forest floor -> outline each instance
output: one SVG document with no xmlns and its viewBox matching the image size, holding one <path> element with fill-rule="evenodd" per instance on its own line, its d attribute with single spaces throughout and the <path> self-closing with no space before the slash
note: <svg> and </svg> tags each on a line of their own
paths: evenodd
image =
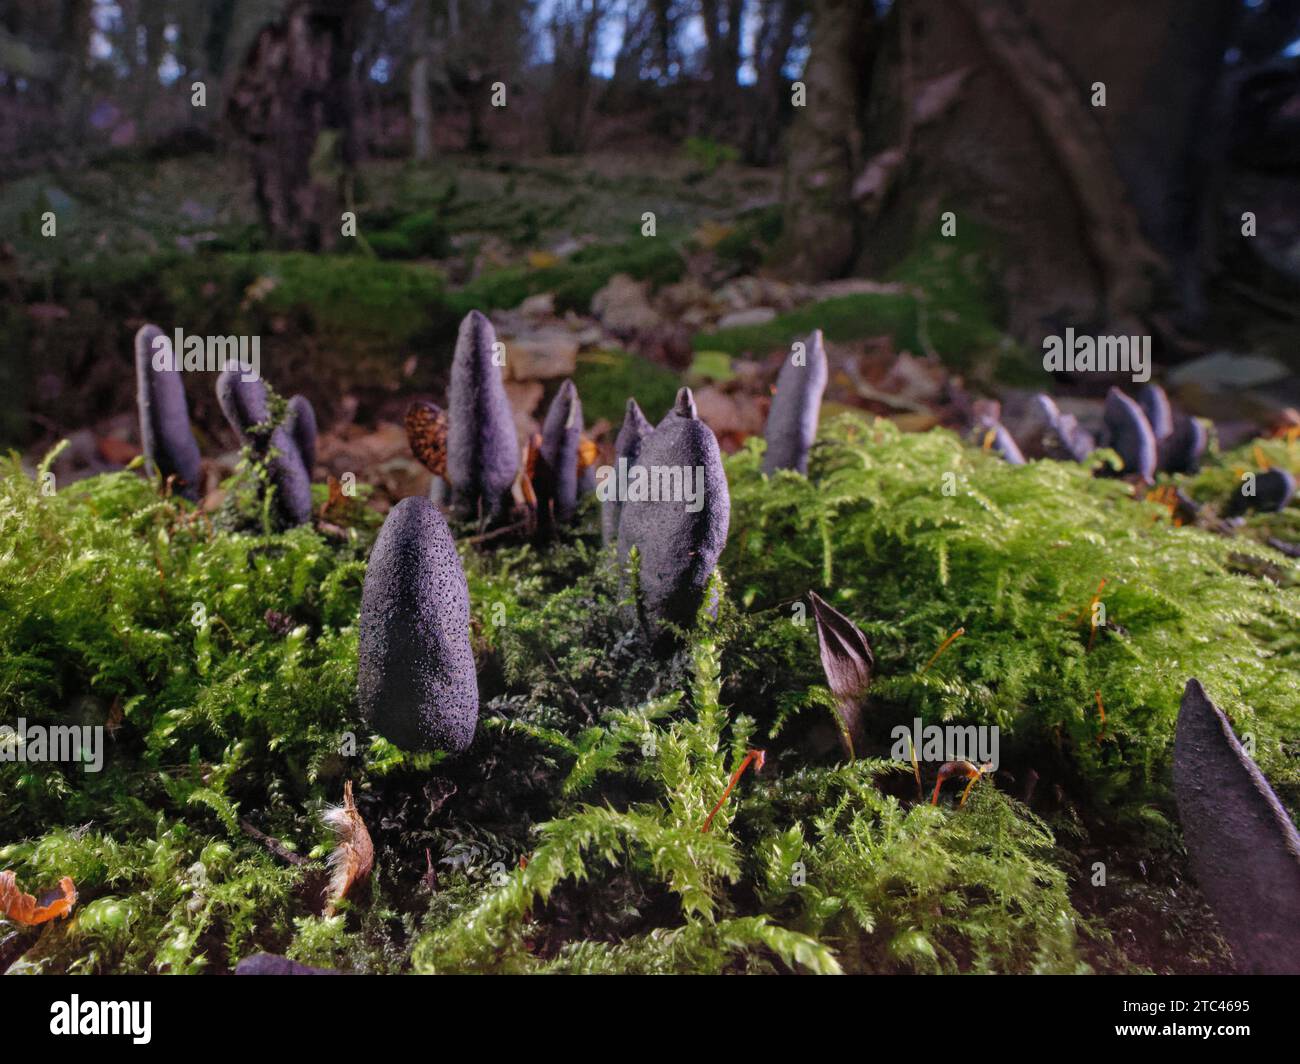
<svg viewBox="0 0 1300 1064">
<path fill-rule="evenodd" d="M 1040 461 L 1016 470 L 962 440 L 981 397 L 1001 399 L 1010 425 L 1043 375 L 1037 358 L 1000 331 L 997 249 L 971 226 L 956 241 L 922 240 L 887 277 L 812 285 L 786 283 L 770 261 L 779 227 L 778 174 L 683 157 L 369 164 L 356 194 L 364 246 L 322 256 L 264 248 L 241 170 L 214 158 L 130 161 L 4 188 L 1 343 L 29 357 L 0 365 L 0 427 L 23 446 L 23 465 L 0 476 L 6 547 L 0 564 L 0 693 L 31 718 L 75 712 L 114 726 L 109 770 L 88 778 L 2 766 L 0 864 L 40 891 L 72 874 L 83 896 L 77 920 L 38 931 L 0 927 L 0 966 L 37 971 L 221 971 L 260 947 L 359 970 L 1213 971 L 1232 963 L 1188 874 L 1169 789 L 1168 752 L 1181 684 L 1194 669 L 1238 725 L 1259 731 L 1263 769 L 1293 812 L 1297 807 L 1297 563 L 1266 544 L 1300 540 L 1295 511 L 1253 518 L 1232 536 L 1174 524 L 1166 509 L 1076 465 Z M 507 390 L 523 437 L 564 378 L 576 380 L 590 430 L 607 456 L 629 394 L 657 421 L 686 382 L 725 451 L 733 510 L 720 619 L 669 665 L 650 661 L 626 630 L 591 508 L 548 550 L 527 542 L 465 549 L 484 711 L 473 755 L 458 762 L 401 753 L 354 719 L 356 617 L 365 557 L 382 511 L 430 484 L 400 425 L 411 399 L 442 401 L 455 327 L 470 308 L 489 313 L 509 350 Z M 147 320 L 194 335 L 259 335 L 263 375 L 281 394 L 306 393 L 323 422 L 314 490 L 326 506 L 325 477 L 355 473 L 366 501 L 286 534 L 253 534 L 233 521 L 240 454 L 204 375 L 187 393 L 205 465 L 204 521 L 125 469 L 139 453 L 130 336 Z M 877 733 L 865 758 L 839 763 L 812 628 L 791 622 L 790 606 L 811 589 L 856 618 L 878 655 L 871 705 L 877 722 L 968 720 L 1004 728 L 1006 769 L 963 810 L 918 792 Z M 1295 400 L 1279 352 L 1261 348 L 1250 380 L 1218 381 L 1213 351 L 1171 388 L 1176 403 L 1216 418 L 1218 437 L 1204 473 L 1176 481 L 1199 502 L 1222 502 L 1240 469 L 1276 463 L 1300 472 L 1299 444 L 1266 436 Z M 816 327 L 825 333 L 832 371 L 810 478 L 760 474 L 757 448 L 782 353 Z M 318 816 L 352 777 L 380 858 L 371 891 L 333 917 L 322 910 L 326 836 Z M 746 780 L 709 835 L 698 826 L 751 744 L 770 750 L 768 768 Z M 1070 622 L 1104 578 L 1114 624 L 1095 642 Z M 30 480 L 49 446 L 59 439 L 57 503 L 42 503 Z M 1101 385 L 1069 391 L 1062 404 L 1086 421 L 1099 417 Z M 949 505 L 931 490 L 939 469 L 957 469 L 970 490 Z M 361 737 L 359 761 L 338 754 L 339 734 Z M 37 235 L 43 209 L 60 218 L 56 241 Z M 960 626 L 966 631 L 930 669 L 933 652 Z M 189 622 L 194 601 L 210 606 L 203 625 Z M 1093 889 L 1099 861 L 1112 889 Z"/>
</svg>

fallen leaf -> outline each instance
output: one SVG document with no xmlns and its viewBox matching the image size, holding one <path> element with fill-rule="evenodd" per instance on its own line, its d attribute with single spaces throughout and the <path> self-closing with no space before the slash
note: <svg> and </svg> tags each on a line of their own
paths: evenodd
<svg viewBox="0 0 1300 1064">
<path fill-rule="evenodd" d="M 447 465 L 447 449 L 448 421 L 446 412 L 432 403 L 425 401 L 415 401 L 408 407 L 405 417 L 405 428 L 410 449 L 415 456 L 428 470 L 436 475 L 445 477 Z"/>
<path fill-rule="evenodd" d="M 373 866 L 373 844 L 366 825 L 360 816 L 353 799 L 352 784 L 349 779 L 344 785 L 344 800 L 342 805 L 330 807 L 323 812 L 323 820 L 336 834 L 337 842 L 328 862 L 332 872 L 329 888 L 329 898 L 325 910 L 326 917 L 334 915 L 337 904 L 347 896 L 352 887 L 369 876 Z"/>
<path fill-rule="evenodd" d="M 60 879 L 59 890 L 40 903 L 34 896 L 22 892 L 18 886 L 15 871 L 0 872 L 0 915 L 17 923 L 29 926 L 39 925 L 59 917 L 68 917 L 77 900 L 77 892 L 73 881 L 69 876 Z"/>
</svg>

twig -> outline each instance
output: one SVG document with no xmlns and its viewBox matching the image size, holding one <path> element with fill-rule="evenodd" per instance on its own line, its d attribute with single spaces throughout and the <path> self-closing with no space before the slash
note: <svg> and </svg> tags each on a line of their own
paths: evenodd
<svg viewBox="0 0 1300 1064">
<path fill-rule="evenodd" d="M 245 819 L 241 819 L 239 823 L 242 830 L 248 835 L 257 841 L 261 842 L 271 853 L 293 865 L 300 866 L 308 863 L 306 858 L 287 849 L 282 842 L 262 832 Z"/>
</svg>

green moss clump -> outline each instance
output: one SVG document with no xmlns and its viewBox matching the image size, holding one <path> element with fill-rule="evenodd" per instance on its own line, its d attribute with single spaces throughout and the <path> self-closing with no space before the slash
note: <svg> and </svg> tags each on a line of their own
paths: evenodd
<svg viewBox="0 0 1300 1064">
<path fill-rule="evenodd" d="M 1167 779 L 1177 699 L 1187 675 L 1198 675 L 1255 745 L 1260 766 L 1293 811 L 1299 804 L 1295 562 L 1244 535 L 1232 539 L 1171 525 L 1166 511 L 1079 467 L 1043 461 L 1014 469 L 941 431 L 903 436 L 888 422 L 845 417 L 824 427 L 807 476 L 762 476 L 760 441 L 726 460 L 734 515 L 719 579 L 720 608 L 669 662 L 652 659 L 626 616 L 590 503 L 550 551 L 501 544 L 489 553 L 463 544 L 482 709 L 480 732 L 465 758 L 406 753 L 368 732 L 355 713 L 357 614 L 374 519 L 329 536 L 306 526 L 273 536 L 206 519 L 131 472 L 89 479 L 47 496 L 11 460 L 0 473 L 0 685 L 5 723 L 105 725 L 104 769 L 0 759 L 0 865 L 37 893 L 72 875 L 81 897 L 75 916 L 36 933 L 5 926 L 0 962 L 24 971 L 223 971 L 260 949 L 360 971 L 890 972 L 1202 969 L 1226 964 L 1183 867 Z M 868 632 L 876 657 L 866 749 L 844 764 L 835 742 L 813 626 L 795 607 L 814 588 Z M 1000 771 L 976 785 L 964 807 L 918 795 L 909 769 L 889 760 L 892 727 L 925 722 L 999 725 Z M 318 816 L 350 778 L 375 844 L 376 871 L 335 917 L 320 914 L 329 838 Z M 729 781 L 754 747 L 768 751 L 766 768 L 748 771 L 719 805 Z M 1114 886 L 1103 899 L 1086 877 L 1101 850 Z M 1147 921 L 1159 927 L 1155 945 L 1108 933 Z M 1103 577 L 1104 628 L 1080 624 Z M 1017 801 L 1031 768 L 1042 777 L 1033 811 Z M 930 665 L 935 649 L 960 625 L 966 632 Z M 1192 490 L 1225 473 L 1215 460 Z"/>
<path fill-rule="evenodd" d="M 681 384 L 679 377 L 661 365 L 634 354 L 618 351 L 599 351 L 580 355 L 574 380 L 582 399 L 584 413 L 588 422 L 593 424 L 600 419 L 608 420 L 616 429 L 621 425 L 628 397 L 635 398 L 650 418 L 656 419 L 671 408 Z"/>
</svg>

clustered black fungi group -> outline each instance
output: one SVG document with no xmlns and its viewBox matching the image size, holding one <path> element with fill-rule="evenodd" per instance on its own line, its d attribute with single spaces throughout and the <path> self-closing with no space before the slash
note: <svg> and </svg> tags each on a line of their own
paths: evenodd
<svg viewBox="0 0 1300 1064">
<path fill-rule="evenodd" d="M 1033 395 L 1021 434 L 1023 448 L 1001 422 L 998 413 L 983 412 L 974 419 L 974 439 L 1010 463 L 1021 466 L 1028 459 L 1046 458 L 1084 463 L 1096 447 L 1110 447 L 1120 458 L 1121 469 L 1099 468 L 1099 473 L 1113 472 L 1150 487 L 1155 481 L 1157 473 L 1192 474 L 1198 472 L 1210 438 L 1203 422 L 1174 408 L 1160 385 L 1147 384 L 1134 399 L 1115 386 L 1110 389 L 1105 400 L 1101 433 L 1095 438 L 1081 427 L 1074 416 L 1061 411 L 1047 394 Z M 1296 491 L 1295 477 L 1285 469 L 1272 468 L 1246 476 L 1220 509 L 1224 518 L 1237 518 L 1250 511 L 1277 512 L 1288 506 Z M 1200 508 L 1176 490 L 1175 496 L 1181 520 L 1192 520 Z"/>
<path fill-rule="evenodd" d="M 646 633 L 659 649 L 672 645 L 672 634 L 666 624 L 689 629 L 701 607 L 717 562 L 725 546 L 730 517 L 730 498 L 719 446 L 713 432 L 699 419 L 691 389 L 681 388 L 673 408 L 641 442 L 638 455 L 629 472 L 643 468 L 648 476 L 663 476 L 665 470 L 692 479 L 690 499 L 627 498 L 623 502 L 618 524 L 617 555 L 623 569 L 625 588 L 631 580 L 628 563 L 633 549 L 637 554 L 635 570 L 635 611 Z"/>
<path fill-rule="evenodd" d="M 309 522 L 311 515 L 311 475 L 296 438 L 300 434 L 310 444 L 313 460 L 315 447 L 315 412 L 310 413 L 310 429 L 302 410 L 312 410 L 304 398 L 297 409 L 290 407 L 285 418 L 278 423 L 273 419 L 265 385 L 260 379 L 245 379 L 239 368 L 228 368 L 219 374 L 216 387 L 218 402 L 227 421 L 257 458 L 265 464 L 274 493 L 273 503 L 278 526 L 293 527 Z"/>
</svg>

